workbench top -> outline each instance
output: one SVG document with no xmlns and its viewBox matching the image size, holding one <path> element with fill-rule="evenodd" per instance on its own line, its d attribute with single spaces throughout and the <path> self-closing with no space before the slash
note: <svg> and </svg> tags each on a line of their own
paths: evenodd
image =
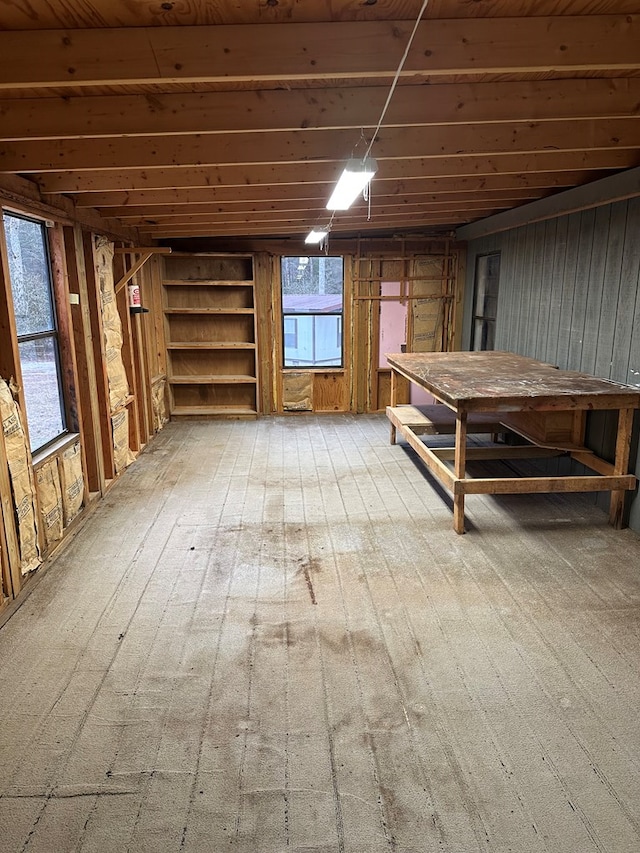
<svg viewBox="0 0 640 853">
<path fill-rule="evenodd" d="M 389 364 L 400 373 L 426 389 L 453 408 L 471 411 L 513 411 L 570 409 L 611 409 L 640 407 L 640 388 L 577 372 L 560 370 L 549 364 L 512 353 L 496 351 L 437 353 L 395 353 L 386 355 Z"/>
</svg>

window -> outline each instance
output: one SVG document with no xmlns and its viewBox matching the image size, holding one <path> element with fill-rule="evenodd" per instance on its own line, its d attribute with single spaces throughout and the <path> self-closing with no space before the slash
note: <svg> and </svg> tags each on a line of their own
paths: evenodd
<svg viewBox="0 0 640 853">
<path fill-rule="evenodd" d="M 28 427 L 32 452 L 39 450 L 66 430 L 63 400 L 61 392 L 59 347 L 46 230 L 42 222 L 5 212 L 4 218 L 11 287 L 14 308 Z"/>
<path fill-rule="evenodd" d="M 493 350 L 495 345 L 495 331 L 497 312 L 500 263 L 500 253 L 494 253 L 477 257 L 476 265 L 472 339 L 471 346 L 472 350 Z"/>
<path fill-rule="evenodd" d="M 319 256 L 315 257 L 282 257 L 281 262 L 281 273 L 283 320 L 284 367 L 305 367 L 317 368 L 342 366 L 343 338 L 343 258 Z"/>
</svg>

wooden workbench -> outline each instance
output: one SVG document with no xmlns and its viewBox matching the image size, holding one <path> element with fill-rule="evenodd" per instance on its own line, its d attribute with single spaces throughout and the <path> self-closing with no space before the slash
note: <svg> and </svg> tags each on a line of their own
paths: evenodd
<svg viewBox="0 0 640 853">
<path fill-rule="evenodd" d="M 488 351 L 478 352 L 386 354 L 392 369 L 391 406 L 386 410 L 392 424 L 392 443 L 398 430 L 418 454 L 430 470 L 454 495 L 454 530 L 464 533 L 464 498 L 468 494 L 611 491 L 610 523 L 617 527 L 623 524 L 624 491 L 636 488 L 636 478 L 628 472 L 634 408 L 640 408 L 640 391 L 634 387 L 576 372 L 558 370 L 552 365 L 510 353 Z M 498 459 L 566 454 L 593 471 L 594 475 L 579 476 L 474 478 L 466 476 L 466 462 L 471 459 Z M 586 412 L 593 410 L 618 410 L 618 422 L 615 459 L 612 464 L 593 453 L 584 445 Z M 451 429 L 425 426 L 434 420 L 447 421 L 441 416 L 435 420 L 412 407 L 396 407 L 397 379 L 399 375 L 424 388 L 448 408 Z M 491 413 L 495 422 L 527 439 L 528 444 L 521 447 L 494 444 L 488 447 L 467 448 L 467 436 L 480 413 Z M 427 432 L 448 432 L 455 434 L 454 446 L 450 448 L 431 448 L 417 436 Z M 453 468 L 444 463 L 453 460 Z"/>
</svg>

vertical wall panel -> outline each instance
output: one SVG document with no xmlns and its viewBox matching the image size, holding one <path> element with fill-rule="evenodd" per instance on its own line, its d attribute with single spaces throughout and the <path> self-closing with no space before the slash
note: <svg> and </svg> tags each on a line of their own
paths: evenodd
<svg viewBox="0 0 640 853">
<path fill-rule="evenodd" d="M 576 286 L 577 265 L 581 219 L 581 215 L 577 213 L 570 216 L 568 221 L 567 242 L 563 275 L 561 283 L 562 292 L 560 314 L 560 321 L 556 363 L 565 369 L 568 365 L 570 343 L 572 331 L 573 304 Z"/>
<path fill-rule="evenodd" d="M 610 205 L 596 210 L 593 237 L 591 245 L 591 259 L 586 297 L 584 319 L 584 328 L 579 369 L 585 372 L 593 373 L 595 369 L 596 356 L 598 341 L 598 332 L 600 324 L 600 314 L 603 300 L 604 282 L 604 276 L 609 238 L 611 211 Z"/>
<path fill-rule="evenodd" d="M 559 220 L 554 220 L 556 227 L 553 249 L 553 265 L 549 280 L 550 298 L 550 305 L 549 322 L 545 349 L 541 358 L 555 365 L 558 361 L 558 351 L 560 332 L 560 322 L 568 236 L 568 217 L 564 217 Z"/>
<path fill-rule="evenodd" d="M 589 210 L 581 213 L 580 235 L 579 233 L 576 275 L 570 329 L 569 345 L 567 359 L 567 368 L 574 370 L 580 370 L 585 329 L 586 306 L 595 232 L 595 210 Z"/>
<path fill-rule="evenodd" d="M 639 288 L 640 266 L 640 198 L 629 200 L 629 213 L 627 221 L 622 266 L 618 316 L 614 341 L 611 378 L 616 378 L 634 384 L 640 383 L 640 299 Z"/>
<path fill-rule="evenodd" d="M 543 240 L 541 277 L 539 285 L 539 310 L 536 340 L 536 357 L 542 360 L 547 360 L 551 299 L 553 290 L 551 284 L 553 277 L 555 240 L 556 236 L 556 219 L 542 223 L 544 232 Z"/>
<path fill-rule="evenodd" d="M 590 372 L 610 378 L 612 365 L 613 343 L 617 326 L 622 270 L 623 253 L 628 212 L 627 202 L 612 207 L 608 243 L 606 254 L 600 310 L 595 362 Z"/>
</svg>

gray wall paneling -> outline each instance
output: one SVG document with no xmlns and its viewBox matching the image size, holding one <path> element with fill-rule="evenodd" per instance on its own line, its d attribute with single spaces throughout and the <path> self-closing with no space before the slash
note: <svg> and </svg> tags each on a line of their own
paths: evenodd
<svg viewBox="0 0 640 853">
<path fill-rule="evenodd" d="M 548 361 L 562 368 L 582 371 L 640 387 L 640 198 L 636 198 L 520 227 L 470 242 L 468 246 L 467 281 L 463 330 L 463 347 L 470 348 L 472 302 L 476 260 L 477 256 L 496 251 L 501 252 L 500 285 L 496 329 L 496 348 Z M 613 455 L 616 416 L 610 413 L 596 413 L 588 418 L 588 444 L 610 459 Z M 629 524 L 640 534 L 640 499 L 635 496 L 630 505 Z M 599 495 L 595 498 L 604 509 L 608 504 L 608 495 Z M 635 472 L 640 477 L 640 457 L 638 453 Z M 555 471 L 563 468 L 562 461 L 553 465 Z"/>
</svg>

